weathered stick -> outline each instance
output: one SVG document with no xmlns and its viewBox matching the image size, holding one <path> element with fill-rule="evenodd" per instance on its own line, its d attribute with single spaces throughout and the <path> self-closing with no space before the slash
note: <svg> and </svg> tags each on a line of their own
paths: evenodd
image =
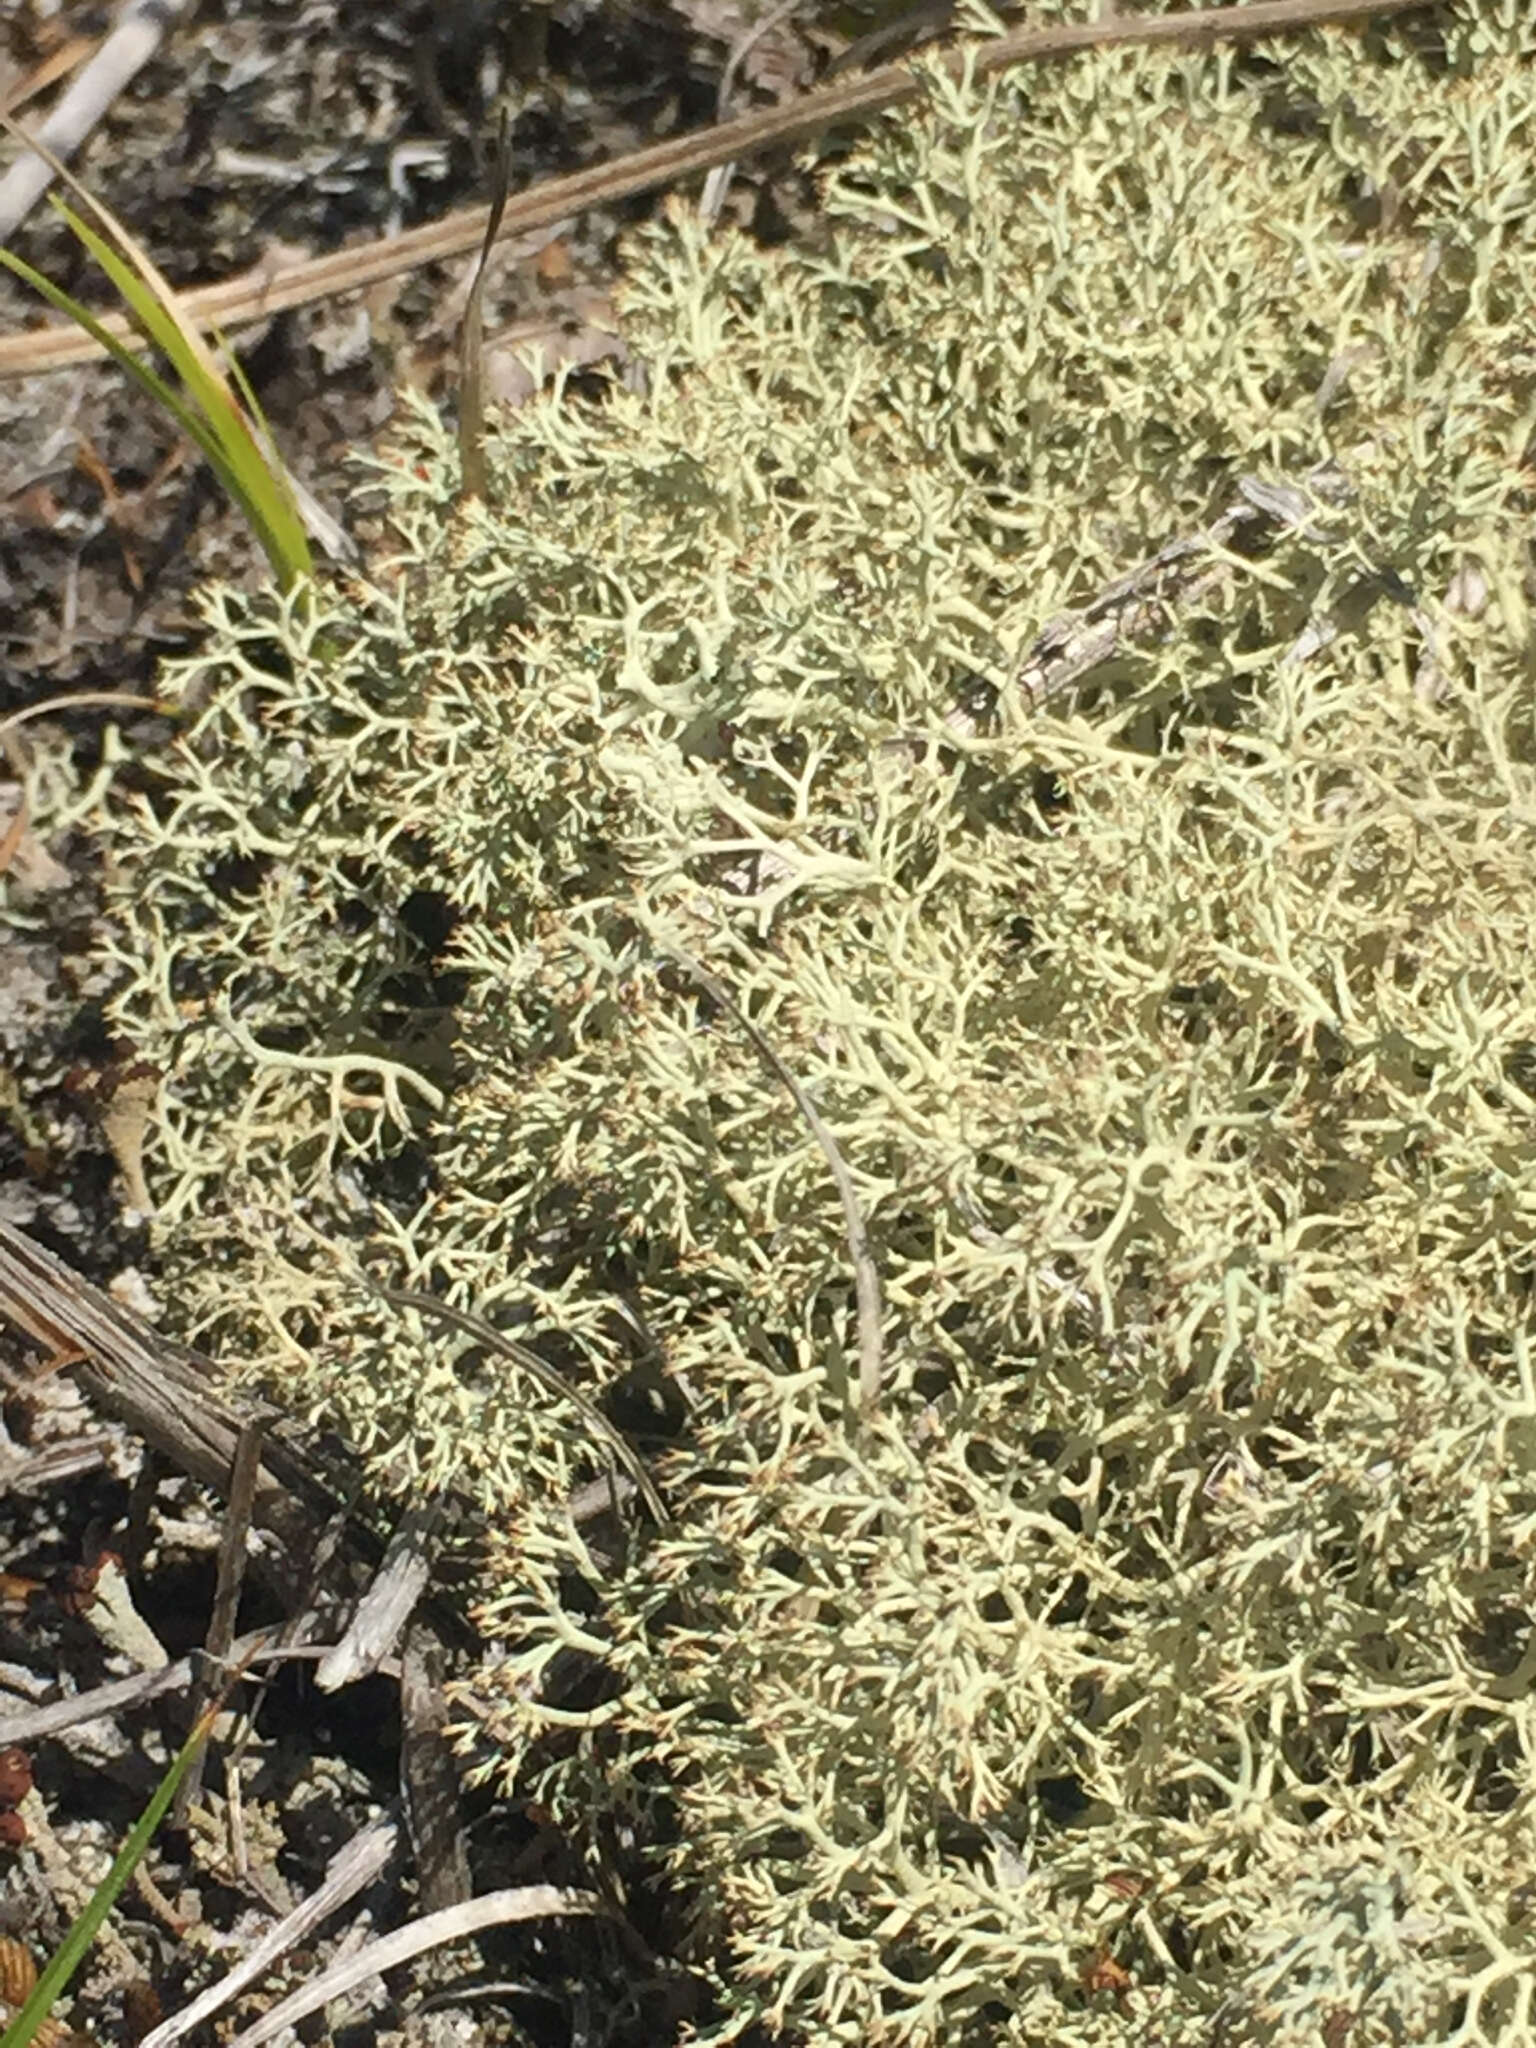
<svg viewBox="0 0 1536 2048">
<path fill-rule="evenodd" d="M 0 1219 L 0 1314 L 27 1331 L 75 1378 L 95 1406 L 126 1424 L 180 1469 L 227 1498 L 242 1430 L 249 1421 L 277 1423 L 282 1418 L 266 1404 L 243 1400 L 238 1407 L 219 1390 L 220 1370 L 206 1357 L 159 1332 L 10 1224 Z M 323 1528 L 323 1517 L 309 1510 L 302 1493 L 308 1483 L 291 1457 L 268 1435 L 254 1482 L 251 1519 L 274 1532 L 299 1561 L 311 1556 Z"/>
</svg>

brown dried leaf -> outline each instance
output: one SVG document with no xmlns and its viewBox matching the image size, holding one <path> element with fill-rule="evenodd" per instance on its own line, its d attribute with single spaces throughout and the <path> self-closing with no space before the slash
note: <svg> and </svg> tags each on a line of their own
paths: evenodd
<svg viewBox="0 0 1536 2048">
<path fill-rule="evenodd" d="M 102 1130 L 124 1180 L 129 1206 L 144 1216 L 153 1214 L 155 1206 L 144 1174 L 144 1149 L 159 1086 L 158 1070 L 144 1062 L 134 1062 L 112 1076 L 115 1082 L 101 1115 Z"/>
<path fill-rule="evenodd" d="M 773 0 L 673 0 L 673 8 L 697 35 L 724 46 L 728 53 L 740 52 L 737 73 L 744 82 L 778 101 L 811 83 L 813 68 L 811 53 L 791 14 L 780 10 Z"/>
<path fill-rule="evenodd" d="M 68 885 L 72 879 L 68 869 L 58 862 L 30 829 L 24 798 L 18 788 L 0 792 L 0 874 L 8 875 L 18 888 L 26 894 L 43 894 L 59 890 Z"/>
<path fill-rule="evenodd" d="M 0 1805 L 13 1807 L 21 1803 L 33 1788 L 33 1776 L 30 1760 L 25 1751 L 14 1745 L 0 1751 Z M 4 1987 L 3 1954 L 0 1954 L 0 1996 L 7 1996 Z"/>
<path fill-rule="evenodd" d="M 527 402 L 539 385 L 530 358 L 542 366 L 544 376 L 563 366 L 586 368 L 608 359 L 624 366 L 630 360 L 627 345 L 617 331 L 611 301 L 601 292 L 574 294 L 564 310 L 554 309 L 545 317 L 519 322 L 491 337 L 485 345 L 484 372 L 487 398 L 517 407 Z"/>
</svg>

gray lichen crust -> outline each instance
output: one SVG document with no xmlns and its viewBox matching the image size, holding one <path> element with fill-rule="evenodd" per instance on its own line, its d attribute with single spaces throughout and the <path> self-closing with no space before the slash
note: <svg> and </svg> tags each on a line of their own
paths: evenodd
<svg viewBox="0 0 1536 2048">
<path fill-rule="evenodd" d="M 400 557 L 315 616 L 213 594 L 214 643 L 176 679 L 199 710 L 166 781 L 118 819 L 120 1019 L 167 1075 L 151 1179 L 184 1327 L 362 1446 L 378 1487 L 403 1499 L 452 1481 L 484 1516 L 483 1622 L 505 1653 L 474 1682 L 486 1766 L 590 1842 L 652 1841 L 722 2000 L 701 2041 L 734 2040 L 752 2021 L 821 2044 L 1529 2041 L 1536 1967 L 1529 1781 L 1536 1384 L 1529 1337 L 1536 1206 L 1536 827 L 1529 560 L 1536 391 L 1536 68 L 1525 6 L 1465 3 L 1422 25 L 1238 56 L 1102 55 L 970 90 L 935 81 L 922 113 L 882 122 L 828 176 L 822 241 L 766 252 L 677 211 L 637 238 L 625 301 L 632 374 L 600 397 L 559 386 L 496 428 L 491 503 L 455 511 L 452 442 L 421 415 L 386 473 Z M 378 1300 L 362 1270 L 488 1313 L 638 1431 L 675 1519 L 600 1557 L 565 1507 L 605 1454 L 576 1411 L 518 1368 Z M 852 1420 L 853 1277 L 828 1164 L 787 1092 L 674 958 L 700 957 L 813 1096 L 853 1174 L 884 1285 L 883 1399 Z M 1067 693 L 1034 687 L 1101 592 L 1184 537 Z"/>
</svg>

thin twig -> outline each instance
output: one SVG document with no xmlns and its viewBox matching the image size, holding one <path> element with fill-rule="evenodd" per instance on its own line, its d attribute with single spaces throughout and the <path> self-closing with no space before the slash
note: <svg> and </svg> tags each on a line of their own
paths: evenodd
<svg viewBox="0 0 1536 2048">
<path fill-rule="evenodd" d="M 227 1504 L 219 1546 L 215 1592 L 203 1645 L 204 1668 L 192 1690 L 188 1719 L 195 1725 L 213 1694 L 213 1674 L 225 1669 L 234 1637 L 234 1626 L 248 1561 L 252 1506 L 261 1463 L 263 1432 L 259 1423 L 247 1422 L 240 1431 L 229 1483 Z M 172 1808 L 173 1824 L 184 1828 L 193 1805 L 200 1799 L 207 1754 L 206 1744 L 198 1749 L 178 1786 Z"/>
<path fill-rule="evenodd" d="M 721 982 L 693 956 L 671 944 L 664 949 L 743 1030 L 762 1059 L 790 1093 L 825 1156 L 836 1183 L 844 1215 L 846 1239 L 855 1277 L 858 1332 L 860 1405 L 863 1415 L 872 1415 L 879 1398 L 882 1377 L 883 1311 L 879 1276 L 870 1248 L 868 1232 L 852 1178 L 832 1133 L 802 1085 L 754 1021 L 739 1006 Z"/>
<path fill-rule="evenodd" d="M 522 235 L 589 208 L 658 188 L 736 158 L 803 141 L 839 124 L 868 118 L 917 97 L 923 78 L 904 64 L 893 64 L 819 88 L 783 106 L 770 108 L 537 185 L 507 203 L 500 235 Z M 944 59 L 951 77 L 959 74 L 968 55 L 975 77 L 1019 64 L 1052 60 L 1094 47 L 1245 41 L 1315 26 L 1348 24 L 1424 6 L 1424 0 L 1255 0 L 1255 4 L 1194 10 L 1156 17 L 1111 16 L 1101 21 L 1020 29 Z M 384 241 L 307 261 L 254 282 L 247 275 L 180 296 L 179 311 L 199 327 L 225 329 L 392 277 L 431 261 L 469 253 L 483 241 L 490 208 L 477 206 Z M 75 327 L 56 324 L 0 338 L 0 378 L 22 376 L 99 358 L 104 351 Z M 132 343 L 135 332 L 117 315 L 102 319 L 107 330 Z"/>
<path fill-rule="evenodd" d="M 97 1720 L 109 1719 L 161 1697 L 185 1690 L 195 1678 L 191 1656 L 99 1686 L 85 1693 L 39 1706 L 24 1705 L 0 1716 L 0 1747 L 26 1747 L 57 1737 L 72 1728 Z M 247 1633 L 231 1645 L 227 1663 L 244 1671 L 255 1666 L 284 1661 L 318 1661 L 327 1653 L 324 1645 L 280 1645 L 272 1641 L 274 1631 L 269 1628 Z"/>
</svg>

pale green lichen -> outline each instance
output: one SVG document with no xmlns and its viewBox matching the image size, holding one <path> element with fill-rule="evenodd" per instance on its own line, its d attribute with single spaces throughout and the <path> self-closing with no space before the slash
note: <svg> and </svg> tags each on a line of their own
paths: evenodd
<svg viewBox="0 0 1536 2048">
<path fill-rule="evenodd" d="M 489 1537 L 481 1615 L 507 1653 L 477 1679 L 482 1770 L 542 1800 L 599 1854 L 632 1828 L 689 1903 L 691 1956 L 720 1979 L 719 2042 L 757 2020 L 808 2043 L 1518 2042 L 1531 2038 L 1532 1262 L 1536 1209 L 1530 442 L 1536 419 L 1536 72 L 1525 8 L 1468 4 L 1421 24 L 1248 55 L 1103 54 L 973 91 L 936 83 L 923 113 L 880 123 L 829 176 L 821 242 L 769 253 L 674 214 L 636 239 L 625 305 L 634 378 L 597 399 L 558 387 L 492 436 L 492 502 L 452 514 L 452 440 L 418 413 L 385 480 L 402 540 L 397 570 L 319 617 L 211 597 L 214 640 L 180 675 L 202 710 L 164 785 L 119 824 L 121 1023 L 167 1073 L 154 1184 L 185 1325 L 361 1444 L 386 1492 L 454 1479 L 481 1504 Z M 358 1263 L 504 1318 L 640 1427 L 676 1519 L 613 1562 L 591 1557 L 561 1503 L 596 1455 L 579 1419 L 499 1358 L 474 1361 L 358 1284 Z M 1231 541 L 1054 710 L 1016 681 L 1039 629 L 1229 505 L 1242 476 L 1302 490 L 1306 515 Z M 753 1047 L 666 958 L 676 945 L 708 961 L 816 1099 L 856 1180 L 885 1284 L 884 1401 L 865 1426 L 848 1420 L 853 1284 L 827 1162 Z"/>
</svg>

